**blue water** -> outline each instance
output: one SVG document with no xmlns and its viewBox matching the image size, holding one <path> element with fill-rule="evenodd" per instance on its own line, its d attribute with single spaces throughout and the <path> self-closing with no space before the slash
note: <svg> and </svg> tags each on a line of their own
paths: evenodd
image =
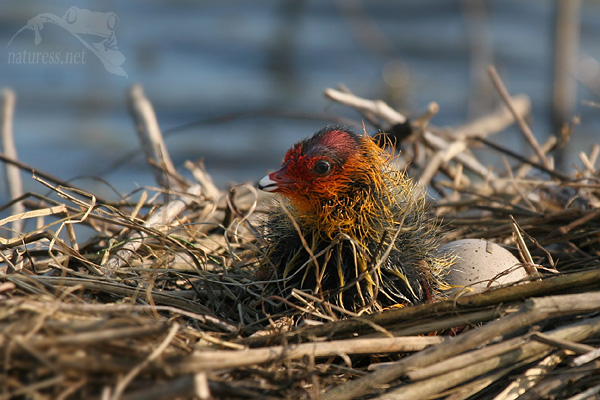
<svg viewBox="0 0 600 400">
<path fill-rule="evenodd" d="M 432 0 L 384 2 L 302 1 L 289 2 L 245 1 L 86 1 L 82 2 L 25 0 L 0 4 L 0 87 L 12 87 L 18 95 L 14 127 L 20 160 L 67 181 L 79 176 L 99 175 L 124 194 L 140 186 L 154 185 L 153 176 L 141 156 L 126 156 L 140 147 L 126 105 L 126 90 L 134 83 L 141 83 L 154 106 L 172 157 L 180 168 L 186 159 L 202 159 L 221 188 L 233 182 L 256 181 L 268 170 L 276 168 L 288 146 L 318 129 L 325 122 L 308 119 L 277 118 L 260 114 L 258 110 L 305 114 L 326 113 L 358 118 L 354 112 L 328 102 L 322 95 L 323 89 L 343 83 L 359 95 L 369 98 L 383 98 L 409 115 L 420 114 L 431 100 L 440 103 L 440 112 L 432 122 L 439 126 L 456 126 L 490 109 L 498 99 L 493 89 L 474 104 L 468 100 L 477 87 L 473 87 L 470 40 L 473 31 L 465 12 L 467 1 L 436 1 Z M 553 2 L 543 0 L 486 2 L 482 31 L 478 33 L 512 94 L 527 93 L 534 104 L 533 130 L 542 142 L 551 131 L 549 107 L 552 72 Z M 15 35 L 31 18 L 46 12 L 62 17 L 71 6 L 103 13 L 114 12 L 120 22 L 115 33 L 127 78 L 109 73 L 90 50 L 86 52 L 84 65 L 8 64 L 10 52 L 80 52 L 87 49 L 71 34 L 55 24 L 45 24 L 38 46 L 32 29 Z M 581 100 L 599 101 L 598 93 L 579 83 L 576 112 L 583 119 L 568 150 L 566 166 L 577 161 L 577 155 L 599 141 L 600 111 L 581 104 Z M 581 57 L 600 58 L 600 3 L 588 1 L 583 4 L 581 38 Z M 107 198 L 117 197 L 105 184 L 88 178 L 79 178 L 72 182 Z M 521 138 L 512 131 L 492 139 L 519 150 L 525 147 Z M 26 191 L 46 191 L 24 173 Z M 210 119 L 233 113 L 245 115 L 221 123 Z M 115 170 L 106 168 L 125 157 L 129 161 Z M 347 5 L 358 4 L 358 16 L 356 20 Z M 199 124 L 170 133 L 172 129 L 195 122 Z"/>
</svg>

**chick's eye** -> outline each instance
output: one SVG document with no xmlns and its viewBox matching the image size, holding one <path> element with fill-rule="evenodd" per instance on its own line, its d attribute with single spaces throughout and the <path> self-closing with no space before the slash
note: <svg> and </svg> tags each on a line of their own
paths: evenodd
<svg viewBox="0 0 600 400">
<path fill-rule="evenodd" d="M 328 161 L 324 160 L 321 160 L 316 162 L 313 168 L 314 172 L 320 175 L 324 175 L 330 172 L 332 168 L 332 164 Z"/>
</svg>

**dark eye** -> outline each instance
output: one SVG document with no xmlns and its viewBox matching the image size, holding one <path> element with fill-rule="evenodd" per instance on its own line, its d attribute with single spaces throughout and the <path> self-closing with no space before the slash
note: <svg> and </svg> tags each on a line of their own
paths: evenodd
<svg viewBox="0 0 600 400">
<path fill-rule="evenodd" d="M 314 172 L 320 175 L 324 175 L 330 172 L 332 168 L 332 164 L 328 161 L 324 160 L 320 160 L 315 163 L 313 170 Z"/>
</svg>

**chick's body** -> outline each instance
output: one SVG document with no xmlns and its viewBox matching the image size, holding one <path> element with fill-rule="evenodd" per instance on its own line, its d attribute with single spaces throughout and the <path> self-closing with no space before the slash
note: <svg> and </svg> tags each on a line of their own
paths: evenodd
<svg viewBox="0 0 600 400">
<path fill-rule="evenodd" d="M 371 137 L 356 135 L 344 127 L 330 126 L 318 132 L 312 137 L 297 144 L 287 152 L 281 169 L 263 178 L 259 183 L 260 189 L 281 193 L 284 198 L 278 207 L 273 207 L 263 225 L 265 247 L 263 269 L 269 272 L 270 282 L 266 288 L 268 293 L 286 296 L 295 288 L 309 292 L 333 304 L 353 312 L 374 311 L 397 304 L 418 303 L 431 298 L 441 284 L 448 260 L 435 255 L 438 242 L 438 226 L 429 219 L 424 195 L 417 195 L 417 190 L 405 174 L 391 166 L 391 156 L 377 145 Z"/>
</svg>

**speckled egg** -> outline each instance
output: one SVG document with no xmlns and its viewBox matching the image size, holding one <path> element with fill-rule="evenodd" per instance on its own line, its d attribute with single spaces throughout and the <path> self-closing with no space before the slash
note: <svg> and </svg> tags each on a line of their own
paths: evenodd
<svg viewBox="0 0 600 400">
<path fill-rule="evenodd" d="M 443 254 L 452 254 L 456 256 L 456 260 L 446 278 L 449 285 L 457 289 L 467 287 L 479 292 L 484 290 L 488 287 L 515 282 L 527 277 L 526 271 L 519 266 L 520 262 L 512 253 L 495 243 L 482 239 L 463 239 L 445 244 L 437 250 Z"/>
</svg>

